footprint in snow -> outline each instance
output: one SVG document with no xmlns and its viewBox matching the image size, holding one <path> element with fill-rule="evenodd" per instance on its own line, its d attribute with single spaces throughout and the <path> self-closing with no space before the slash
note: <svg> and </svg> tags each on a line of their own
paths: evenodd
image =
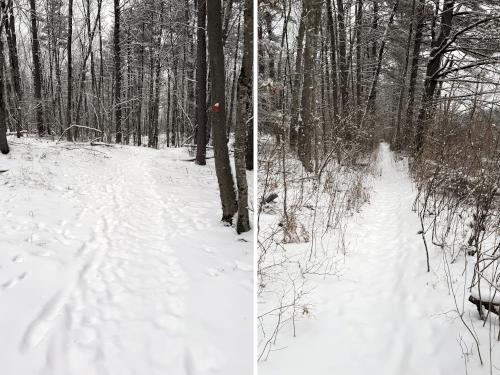
<svg viewBox="0 0 500 375">
<path fill-rule="evenodd" d="M 177 334 L 179 330 L 179 320 L 176 316 L 169 314 L 165 315 L 164 315 L 157 318 L 154 323 L 158 328 L 163 330 L 167 332 L 168 334 L 173 336 Z"/>
<path fill-rule="evenodd" d="M 223 271 L 224 273 L 224 268 L 217 269 L 213 268 L 208 268 L 206 271 L 206 272 L 209 276 L 216 277 L 220 276 Z"/>
<path fill-rule="evenodd" d="M 194 345 L 189 348 L 186 348 L 185 355 L 185 370 L 188 375 L 215 374 L 219 372 L 224 360 L 222 354 L 216 349 L 212 347 L 208 347 L 194 346 Z"/>
<path fill-rule="evenodd" d="M 235 261 L 235 268 L 245 272 L 249 272 L 253 271 L 253 266 L 249 264 L 243 262 L 237 261 Z"/>
<path fill-rule="evenodd" d="M 203 251 L 207 252 L 208 253 L 213 253 L 215 252 L 214 249 L 208 246 L 205 245 L 201 247 Z"/>
<path fill-rule="evenodd" d="M 2 284 L 2 289 L 5 290 L 13 287 L 26 278 L 31 273 L 27 272 L 23 272 L 23 273 L 16 277 L 16 278 L 9 280 Z"/>
<path fill-rule="evenodd" d="M 92 328 L 88 327 L 83 327 L 85 328 L 79 328 L 74 331 L 72 335 L 72 338 L 75 343 L 80 346 L 85 348 L 94 346 L 93 345 L 97 339 L 97 335 L 96 331 Z"/>
<path fill-rule="evenodd" d="M 207 229 L 208 225 L 207 224 L 200 221 L 195 221 L 194 224 L 195 229 L 199 231 L 201 231 Z"/>
</svg>

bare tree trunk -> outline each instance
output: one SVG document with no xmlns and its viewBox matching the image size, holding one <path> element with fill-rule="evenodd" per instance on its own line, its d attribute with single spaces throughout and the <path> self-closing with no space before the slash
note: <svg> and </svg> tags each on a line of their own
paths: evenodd
<svg viewBox="0 0 500 375">
<path fill-rule="evenodd" d="M 4 68 L 5 62 L 3 46 L 3 25 L 0 24 L 0 152 L 3 154 L 9 154 L 9 147 L 6 135 L 7 131 L 7 120 L 5 103 L 4 96 L 5 89 L 4 88 Z"/>
<path fill-rule="evenodd" d="M 253 15 L 252 0 L 245 0 L 244 21 L 243 57 L 240 74 L 238 81 L 238 95 L 237 118 L 235 133 L 235 150 L 234 154 L 235 162 L 236 179 L 238 191 L 238 207 L 237 234 L 250 231 L 250 226 L 248 208 L 248 191 L 245 156 L 246 148 L 247 122 L 252 122 L 252 107 L 251 98 L 252 78 L 253 22 Z"/>
<path fill-rule="evenodd" d="M 357 6 L 355 23 L 356 25 L 356 83 L 356 102 L 357 106 L 356 111 L 356 124 L 360 125 L 361 118 L 361 114 L 360 110 L 362 107 L 362 56 L 361 52 L 362 38 L 362 29 L 363 7 L 363 0 L 357 0 Z"/>
<path fill-rule="evenodd" d="M 224 55 L 222 40 L 221 9 L 221 4 L 220 0 L 213 0 L 207 10 L 207 27 L 209 47 L 211 79 L 211 87 L 212 91 L 211 98 L 212 103 L 213 137 L 216 173 L 218 181 L 223 214 L 222 220 L 231 224 L 233 215 L 237 212 L 236 194 L 234 188 L 234 183 L 229 160 L 229 154 L 226 137 L 225 90 Z"/>
<path fill-rule="evenodd" d="M 396 125 L 396 129 L 393 141 L 393 144 L 396 150 L 400 149 L 402 144 L 401 135 L 401 129 L 402 115 L 404 108 L 404 94 L 406 90 L 406 79 L 409 62 L 409 55 L 411 46 L 411 42 L 413 35 L 413 21 L 410 26 L 405 52 L 405 58 L 402 75 L 401 76 L 401 83 L 399 94 L 397 112 Z M 416 0 L 413 0 L 412 5 L 412 22 L 415 16 Z"/>
<path fill-rule="evenodd" d="M 290 148 L 295 149 L 297 145 L 300 109 L 300 96 L 303 78 L 302 73 L 303 42 L 306 28 L 307 8 L 307 3 L 304 1 L 301 15 L 299 28 L 297 38 L 297 45 L 295 66 L 295 70 L 292 82 L 292 88 L 294 91 L 294 95 L 292 95 L 291 104 L 291 117 L 289 137 Z"/>
<path fill-rule="evenodd" d="M 155 93 L 153 115 L 153 134 L 152 147 L 158 148 L 159 126 L 159 104 L 160 100 L 161 80 L 161 65 L 160 54 L 158 51 L 158 55 L 156 60 L 155 73 Z"/>
<path fill-rule="evenodd" d="M 122 138 L 121 119 L 121 66 L 120 55 L 121 51 L 120 42 L 120 0 L 114 0 L 114 36 L 113 40 L 114 50 L 114 64 L 115 86 L 114 104 L 115 108 L 115 121 L 116 143 L 121 143 Z"/>
<path fill-rule="evenodd" d="M 223 30 L 223 45 L 224 45 L 229 33 L 229 23 L 231 18 L 232 12 L 233 0 L 226 0 L 226 6 L 224 10 L 223 19 L 224 17 Z"/>
<path fill-rule="evenodd" d="M 134 113 L 135 107 L 133 101 L 133 89 L 134 85 L 132 75 L 132 37 L 130 31 L 130 27 L 127 30 L 127 108 L 128 106 L 127 115 L 127 124 L 126 131 L 124 139 L 125 144 L 130 144 L 131 125 L 134 118 Z"/>
<path fill-rule="evenodd" d="M 197 19 L 197 44 L 196 67 L 196 117 L 197 121 L 196 140 L 197 150 L 196 159 L 196 163 L 200 165 L 206 165 L 207 113 L 206 97 L 207 95 L 207 67 L 206 44 L 206 35 L 205 31 L 206 23 L 206 0 L 198 0 Z"/>
<path fill-rule="evenodd" d="M 236 47 L 234 50 L 233 60 L 232 77 L 232 81 L 231 85 L 230 94 L 229 108 L 227 112 L 227 136 L 229 140 L 231 130 L 231 126 L 233 125 L 234 115 L 233 117 L 235 104 L 236 97 L 235 99 L 238 83 L 238 75 L 237 68 L 239 47 L 241 23 L 241 16 L 238 20 L 238 25 L 236 35 L 237 35 L 236 40 Z"/>
<path fill-rule="evenodd" d="M 32 45 L 32 54 L 34 70 L 33 71 L 34 91 L 34 95 L 36 106 L 36 122 L 38 134 L 43 137 L 45 130 L 43 116 L 42 89 L 42 76 L 40 58 L 40 49 L 38 35 L 36 4 L 36 0 L 30 0 L 30 17 L 31 23 Z"/>
<path fill-rule="evenodd" d="M 399 4 L 399 0 L 395 0 L 394 5 L 391 12 L 390 17 L 382 38 L 381 44 L 378 52 L 377 63 L 375 73 L 372 80 L 369 93 L 361 122 L 361 126 L 363 126 L 366 120 L 366 116 L 373 113 L 375 109 L 375 101 L 379 77 L 382 65 L 383 55 L 387 41 L 389 30 L 393 23 L 395 15 L 397 11 Z"/>
<path fill-rule="evenodd" d="M 440 33 L 436 40 L 432 40 L 431 50 L 426 70 L 426 77 L 424 83 L 424 90 L 422 98 L 421 105 L 417 121 L 415 141 L 415 147 L 417 154 L 421 151 L 425 141 L 425 132 L 426 122 L 434 116 L 434 105 L 433 100 L 438 81 L 435 75 L 441 67 L 442 58 L 446 51 L 445 45 L 450 35 L 454 15 L 453 10 L 455 4 L 455 0 L 445 0 L 441 16 Z"/>
<path fill-rule="evenodd" d="M 378 50 L 378 32 L 379 10 L 379 0 L 373 0 L 373 8 L 372 31 L 375 37 L 373 42 L 371 46 L 371 55 L 373 67 L 372 70 L 371 79 L 373 79 L 376 73 L 377 52 Z M 373 102 L 376 103 L 377 99 L 377 89 L 373 93 Z"/>
<path fill-rule="evenodd" d="M 253 121 L 249 121 L 247 128 L 246 147 L 246 158 L 245 156 L 246 164 L 246 169 L 250 171 L 253 170 L 254 166 L 254 132 Z"/>
<path fill-rule="evenodd" d="M 339 56 L 340 80 L 340 88 L 342 108 L 342 113 L 345 114 L 347 113 L 349 104 L 348 87 L 348 82 L 349 68 L 347 63 L 346 50 L 346 39 L 345 14 L 343 0 L 337 0 L 337 11 L 338 33 L 338 41 L 339 39 L 338 48 Z M 347 137 L 349 140 L 350 134 L 348 131 Z"/>
<path fill-rule="evenodd" d="M 419 0 L 419 2 L 415 20 L 416 22 L 415 35 L 411 63 L 407 105 L 406 122 L 406 129 L 404 142 L 406 146 L 409 140 L 407 133 L 413 134 L 413 124 L 415 96 L 418 73 L 418 69 L 422 39 L 424 20 L 425 0 Z"/>
<path fill-rule="evenodd" d="M 66 116 L 66 128 L 70 127 L 72 124 L 72 60 L 72 29 L 73 7 L 73 0 L 69 0 L 68 7 L 68 24 L 67 47 L 67 93 Z M 71 130 L 67 130 L 67 137 L 68 141 L 72 141 L 73 139 Z"/>
<path fill-rule="evenodd" d="M 331 61 L 332 90 L 332 104 L 336 125 L 338 126 L 340 122 L 340 118 L 338 96 L 338 80 L 337 57 L 337 46 L 334 23 L 333 11 L 332 0 L 327 0 L 327 8 L 328 28 L 330 36 L 330 41 L 331 47 L 330 51 Z"/>
<path fill-rule="evenodd" d="M 15 24 L 15 20 L 12 0 L 9 0 L 7 4 L 7 9 L 3 8 L 5 7 L 5 0 L 2 0 L 2 8 L 5 9 L 5 26 L 9 51 L 9 55 L 11 78 L 14 87 L 15 95 L 14 106 L 15 104 L 14 119 L 16 126 L 16 133 L 19 139 L 22 135 L 23 119 L 21 105 L 23 97 L 21 84 L 21 80 L 17 47 L 17 40 Z"/>
<path fill-rule="evenodd" d="M 158 148 L 159 128 L 159 109 L 161 86 L 161 55 L 162 45 L 163 23 L 163 18 L 164 2 L 161 0 L 159 20 L 159 24 L 157 34 L 156 55 L 155 78 L 155 93 L 153 109 L 153 114 L 152 112 L 153 120 L 152 129 L 153 127 L 152 147 Z"/>
<path fill-rule="evenodd" d="M 315 120 L 314 115 L 316 105 L 313 100 L 315 87 L 314 71 L 315 67 L 315 57 L 317 45 L 319 23 L 321 18 L 321 10 L 322 2 L 318 0 L 305 0 L 309 2 L 308 7 L 308 12 L 306 24 L 306 40 L 304 52 L 304 78 L 301 103 L 301 115 L 299 121 L 298 154 L 304 168 L 311 173 L 313 169 L 312 162 L 312 144 L 314 133 Z"/>
</svg>

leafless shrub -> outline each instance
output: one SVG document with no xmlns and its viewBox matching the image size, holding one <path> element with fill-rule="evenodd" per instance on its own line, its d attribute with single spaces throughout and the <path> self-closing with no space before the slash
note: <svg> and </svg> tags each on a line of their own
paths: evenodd
<svg viewBox="0 0 500 375">
<path fill-rule="evenodd" d="M 366 185 L 366 178 L 372 171 L 374 153 L 363 147 L 347 147 L 339 141 L 329 154 L 321 155 L 314 172 L 306 172 L 301 163 L 280 139 L 262 136 L 259 145 L 259 205 L 257 218 L 258 222 L 258 282 L 259 312 L 258 317 L 260 334 L 259 359 L 266 359 L 272 351 L 276 349 L 278 335 L 286 327 L 290 327 L 296 335 L 296 321 L 315 313 L 315 307 L 311 304 L 312 276 L 325 277 L 339 273 L 338 264 L 345 252 L 344 240 L 346 221 L 369 197 L 369 191 Z"/>
<path fill-rule="evenodd" d="M 500 328 L 499 316 L 493 317 L 491 312 L 497 311 L 493 305 L 500 300 L 500 146 L 500 132 L 486 113 L 461 113 L 457 110 L 450 110 L 436 118 L 430 126 L 430 135 L 421 155 L 411 163 L 411 171 L 417 185 L 418 191 L 415 207 L 421 219 L 422 227 L 421 232 L 423 240 L 429 239 L 443 251 L 443 255 L 453 263 L 461 256 L 465 258 L 464 266 L 472 268 L 472 276 L 465 286 L 468 293 L 464 293 L 464 302 L 456 301 L 457 312 L 476 342 L 479 351 L 479 339 L 463 318 L 466 300 L 475 303 L 480 317 L 485 323 L 495 318 Z M 490 327 L 490 337 L 494 334 Z M 496 338 L 500 341 L 500 332 Z"/>
</svg>

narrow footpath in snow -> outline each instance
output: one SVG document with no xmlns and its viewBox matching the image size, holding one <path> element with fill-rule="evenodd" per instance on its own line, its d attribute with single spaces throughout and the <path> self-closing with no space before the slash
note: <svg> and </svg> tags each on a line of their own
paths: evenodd
<svg viewBox="0 0 500 375">
<path fill-rule="evenodd" d="M 12 154 L 0 161 L 1 168 L 10 170 L 0 176 L 0 359 L 1 374 L 10 375 L 156 375 L 252 374 L 252 256 L 251 233 L 241 236 L 221 224 L 218 192 L 213 166 L 200 167 L 186 161 L 189 157 L 184 150 L 156 150 L 134 147 L 95 148 L 26 139 L 12 142 Z"/>
<path fill-rule="evenodd" d="M 431 248 L 431 273 L 426 272 L 425 249 L 419 234 L 420 224 L 417 214 L 411 211 L 415 193 L 404 163 L 396 161 L 387 144 L 381 144 L 378 158 L 380 176 L 375 179 L 370 200 L 359 215 L 354 217 L 348 228 L 348 251 L 345 257 L 345 266 L 338 278 L 317 279 L 318 286 L 315 291 L 312 316 L 297 322 L 297 337 L 293 338 L 289 331 L 281 333 L 279 345 L 283 349 L 272 352 L 268 360 L 259 364 L 261 375 L 300 374 L 328 375 L 332 374 L 353 375 L 365 374 L 376 375 L 411 375 L 490 374 L 489 366 L 480 366 L 473 340 L 457 316 L 452 296 L 448 293 L 442 259 L 437 249 Z M 466 319 L 476 320 L 477 326 L 483 329 L 472 305 L 466 307 Z M 488 339 L 482 342 L 483 358 L 488 359 Z M 493 367 L 493 373 L 500 371 Z"/>
</svg>

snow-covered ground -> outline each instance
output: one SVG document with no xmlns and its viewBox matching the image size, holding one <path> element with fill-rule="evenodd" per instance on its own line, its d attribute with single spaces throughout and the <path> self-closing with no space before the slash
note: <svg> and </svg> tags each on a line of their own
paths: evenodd
<svg viewBox="0 0 500 375">
<path fill-rule="evenodd" d="M 450 260 L 445 258 L 442 250 L 431 247 L 431 273 L 426 272 L 425 248 L 419 234 L 420 224 L 417 214 L 411 211 L 415 193 L 403 162 L 396 162 L 387 144 L 382 144 L 379 151 L 380 176 L 374 180 L 370 202 L 364 206 L 361 212 L 350 220 L 347 231 L 347 255 L 337 255 L 343 266 L 338 276 L 313 278 L 316 288 L 310 293 L 311 305 L 308 314 L 296 322 L 297 337 L 293 337 L 293 328 L 291 322 L 283 329 L 267 360 L 259 362 L 259 375 L 343 374 L 403 375 L 500 374 L 500 346 L 496 339 L 498 332 L 498 321 L 496 317 L 489 320 L 484 327 L 474 306 L 466 301 L 468 294 L 464 286 L 469 282 L 472 274 L 470 268 L 464 266 L 464 257 L 460 257 L 447 267 Z M 457 298 L 458 310 L 463 312 L 463 319 L 479 338 L 481 353 L 485 364 L 481 367 L 473 338 L 458 316 L 454 298 L 448 287 L 450 281 Z M 491 327 L 491 352 L 489 337 Z"/>
<path fill-rule="evenodd" d="M 213 164 L 201 167 L 184 160 L 190 158 L 184 150 L 156 150 L 134 147 L 95 147 L 29 139 L 16 140 L 11 138 L 11 154 L 0 158 L 0 170 L 9 170 L 0 174 L 0 373 L 8 375 L 98 375 L 156 374 L 187 375 L 250 375 L 253 368 L 252 232 L 240 236 L 220 223 L 220 204 Z"/>
</svg>

